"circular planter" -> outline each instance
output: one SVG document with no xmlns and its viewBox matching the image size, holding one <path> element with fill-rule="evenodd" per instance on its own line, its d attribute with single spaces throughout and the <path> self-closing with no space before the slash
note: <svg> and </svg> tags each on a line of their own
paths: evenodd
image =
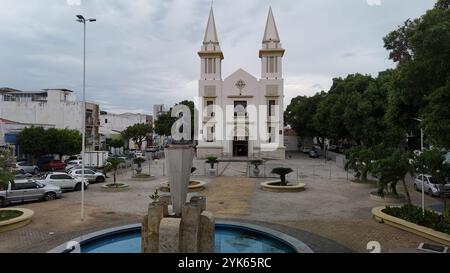
<svg viewBox="0 0 450 273">
<path fill-rule="evenodd" d="M 135 181 L 151 181 L 156 179 L 156 177 L 151 175 L 145 174 L 140 173 L 142 174 L 137 174 L 132 176 L 132 180 Z"/>
<path fill-rule="evenodd" d="M 261 183 L 261 186 L 262 190 L 274 192 L 300 192 L 305 190 L 305 186 L 307 186 L 303 183 L 299 183 L 294 185 L 283 186 L 277 185 L 282 181 L 280 180 L 275 180 L 273 181 L 269 181 Z"/>
<path fill-rule="evenodd" d="M 110 184 L 106 184 L 101 187 L 101 190 L 107 192 L 121 192 L 128 191 L 130 188 L 128 184 L 120 183 L 116 183 L 116 185 L 109 183 Z"/>
<path fill-rule="evenodd" d="M 217 176 L 216 173 L 216 169 L 208 169 L 208 172 L 210 176 Z"/>
<path fill-rule="evenodd" d="M 188 191 L 189 192 L 196 192 L 204 190 L 205 186 L 206 183 L 202 181 L 196 180 L 192 180 L 189 182 Z M 160 191 L 165 192 L 170 192 L 170 187 L 168 182 L 164 182 L 160 188 Z"/>
<path fill-rule="evenodd" d="M 16 229 L 20 228 L 30 223 L 31 219 L 34 214 L 33 210 L 18 208 L 9 208 L 5 209 L 0 209 L 0 211 L 17 211 L 23 213 L 16 217 L 8 220 L 2 221 L 0 221 L 0 232 L 10 231 Z"/>
<path fill-rule="evenodd" d="M 381 203 L 396 204 L 402 204 L 406 202 L 406 199 L 404 195 L 399 195 L 399 197 L 385 196 L 383 197 L 378 195 L 377 192 L 371 192 L 370 195 L 371 200 Z"/>
</svg>

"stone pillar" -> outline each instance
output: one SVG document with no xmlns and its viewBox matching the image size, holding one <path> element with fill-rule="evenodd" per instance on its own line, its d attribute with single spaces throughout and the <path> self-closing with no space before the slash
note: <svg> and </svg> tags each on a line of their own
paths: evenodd
<svg viewBox="0 0 450 273">
<path fill-rule="evenodd" d="M 199 239 L 199 244 L 198 253 L 214 253 L 215 251 L 215 219 L 212 213 L 208 211 L 203 211 L 201 214 L 200 218 Z"/>
<path fill-rule="evenodd" d="M 159 231 L 160 223 L 163 218 L 164 207 L 160 202 L 150 203 L 148 210 L 148 216 L 144 217 L 144 221 L 142 229 L 142 238 L 141 240 L 143 253 L 158 253 L 159 249 Z"/>
<path fill-rule="evenodd" d="M 170 204 L 171 206 L 171 198 L 170 194 L 165 194 L 160 196 L 159 201 L 163 206 L 163 216 L 165 217 L 169 216 L 168 207 Z"/>
<path fill-rule="evenodd" d="M 177 217 L 181 216 L 182 208 L 186 201 L 192 165 L 193 163 L 194 149 L 193 151 L 192 145 L 172 145 L 165 149 L 165 155 L 170 188 L 172 200 L 173 211 Z"/>
<path fill-rule="evenodd" d="M 197 253 L 198 249 L 199 237 L 199 227 L 200 221 L 201 207 L 196 203 L 188 203 L 182 208 L 181 229 L 181 238 L 182 240 L 180 245 L 181 247 L 181 252 L 186 253 Z"/>
<path fill-rule="evenodd" d="M 180 231 L 181 223 L 181 218 L 163 218 L 160 225 L 159 240 L 159 253 L 180 253 L 180 249 L 181 235 Z"/>
</svg>

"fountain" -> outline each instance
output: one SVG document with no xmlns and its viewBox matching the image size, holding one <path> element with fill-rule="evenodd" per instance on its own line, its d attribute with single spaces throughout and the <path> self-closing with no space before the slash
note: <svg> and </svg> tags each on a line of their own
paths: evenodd
<svg viewBox="0 0 450 273">
<path fill-rule="evenodd" d="M 176 144 L 165 149 L 165 153 L 171 193 L 160 196 L 154 194 L 148 208 L 148 214 L 144 216 L 141 224 L 135 224 L 107 229 L 84 235 L 63 244 L 49 251 L 49 253 L 199 253 L 282 253 L 292 252 L 312 253 L 311 249 L 302 242 L 288 235 L 272 229 L 253 224 L 233 221 L 221 220 L 216 221 L 212 213 L 206 210 L 206 198 L 202 196 L 195 196 L 186 202 L 189 182 L 194 153 L 192 145 Z"/>
</svg>

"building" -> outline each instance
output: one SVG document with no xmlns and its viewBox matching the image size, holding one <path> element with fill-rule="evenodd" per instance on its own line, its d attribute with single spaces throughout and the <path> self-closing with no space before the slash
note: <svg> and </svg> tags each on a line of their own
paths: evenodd
<svg viewBox="0 0 450 273">
<path fill-rule="evenodd" d="M 74 129 L 82 132 L 82 120 L 83 102 L 77 101 L 73 91 L 66 89 L 45 89 L 41 91 L 24 91 L 8 88 L 0 88 L 0 118 L 13 121 L 22 124 L 44 124 L 53 126 L 59 129 Z M 86 103 L 86 150 L 91 151 L 99 148 L 99 116 L 98 105 L 93 103 Z"/>
<path fill-rule="evenodd" d="M 222 79 L 221 66 L 224 56 L 221 50 L 216 28 L 213 10 L 211 8 L 202 47 L 198 54 L 201 60 L 201 76 L 199 82 L 199 98 L 195 106 L 203 113 L 198 120 L 198 135 L 197 156 L 203 158 L 208 156 L 227 157 L 236 157 L 285 159 L 285 152 L 283 130 L 283 113 L 284 83 L 282 71 L 282 62 L 285 51 L 281 45 L 278 31 L 271 8 L 269 11 L 259 56 L 261 60 L 261 74 L 258 78 L 241 69 L 239 69 L 224 79 Z"/>
<path fill-rule="evenodd" d="M 163 115 L 161 114 L 168 112 L 165 109 L 164 105 L 162 104 L 158 105 L 153 105 L 153 114 L 154 120 L 157 120 L 159 116 Z"/>
<path fill-rule="evenodd" d="M 104 145 L 106 145 L 106 138 L 116 138 L 120 136 L 120 134 L 130 126 L 137 124 L 148 124 L 153 129 L 153 116 L 144 114 L 140 114 L 126 113 L 120 114 L 110 113 L 105 111 L 101 111 L 100 116 L 100 131 L 103 136 L 102 140 Z M 145 149 L 150 144 L 153 142 L 153 138 L 152 134 L 149 134 L 141 149 Z M 137 148 L 134 143 L 130 139 L 129 148 Z"/>
<path fill-rule="evenodd" d="M 18 158 L 22 155 L 20 149 L 19 145 L 17 143 L 17 136 L 23 129 L 33 127 L 31 126 L 37 127 L 41 127 L 45 129 L 55 128 L 55 125 L 45 124 L 26 123 L 22 123 L 1 118 L 0 119 L 0 148 L 7 147 L 12 148 L 14 156 L 18 157 Z"/>
</svg>

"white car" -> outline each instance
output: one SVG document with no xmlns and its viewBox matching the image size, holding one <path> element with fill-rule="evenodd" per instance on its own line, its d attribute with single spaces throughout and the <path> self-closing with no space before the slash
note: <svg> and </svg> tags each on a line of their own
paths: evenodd
<svg viewBox="0 0 450 273">
<path fill-rule="evenodd" d="M 427 193 L 431 196 L 439 196 L 441 195 L 440 190 L 440 186 L 442 185 L 438 185 L 436 181 L 433 179 L 431 175 L 429 175 L 425 174 L 424 176 L 423 174 L 424 191 Z M 414 189 L 417 191 L 422 191 L 422 175 L 419 175 L 415 178 L 414 183 Z M 450 196 L 450 184 L 445 184 L 444 189 L 444 195 L 446 196 Z"/>
<path fill-rule="evenodd" d="M 14 170 L 18 173 L 27 174 L 25 173 L 33 174 L 35 175 L 39 173 L 39 167 L 35 165 L 27 163 L 28 162 L 23 161 L 21 162 L 17 162 L 15 165 L 15 166 Z"/>
<path fill-rule="evenodd" d="M 67 161 L 67 165 L 65 169 L 67 171 L 72 169 L 76 167 L 78 167 L 82 165 L 82 160 L 72 160 L 68 162 Z"/>
<path fill-rule="evenodd" d="M 47 173 L 40 177 L 38 181 L 44 184 L 51 184 L 57 186 L 58 186 L 63 190 L 73 190 L 78 191 L 82 189 L 81 178 L 77 177 L 74 177 L 66 173 L 62 172 L 53 172 L 51 173 Z M 89 183 L 87 179 L 85 177 L 84 182 L 84 188 L 87 189 L 89 185 Z"/>
<path fill-rule="evenodd" d="M 85 169 L 84 171 L 85 177 L 89 182 L 94 183 L 98 183 L 105 182 L 105 176 L 103 173 L 94 171 L 89 169 Z M 81 178 L 82 174 L 82 169 L 80 168 L 75 168 L 71 170 L 70 169 L 69 174 L 72 176 Z"/>
</svg>

